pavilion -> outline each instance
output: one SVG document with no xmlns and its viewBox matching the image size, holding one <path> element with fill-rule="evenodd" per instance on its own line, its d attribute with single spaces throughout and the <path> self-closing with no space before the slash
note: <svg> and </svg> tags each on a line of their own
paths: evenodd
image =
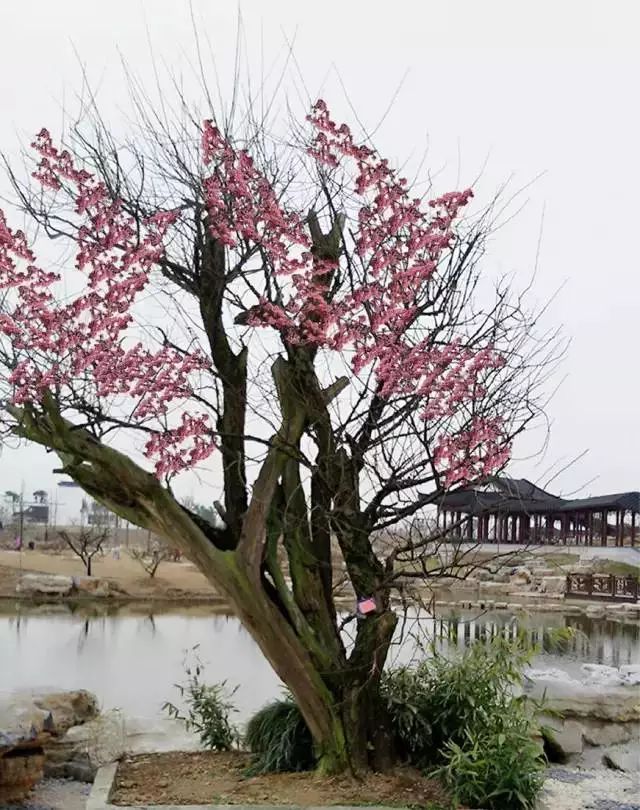
<svg viewBox="0 0 640 810">
<path fill-rule="evenodd" d="M 438 526 L 442 530 L 449 528 L 453 537 L 480 542 L 520 543 L 556 543 L 606 546 L 612 538 L 614 546 L 636 545 L 636 522 L 640 507 L 640 491 L 577 499 L 564 499 L 549 493 L 527 480 L 496 477 L 483 486 L 458 490 L 445 494 L 438 504 Z"/>
</svg>

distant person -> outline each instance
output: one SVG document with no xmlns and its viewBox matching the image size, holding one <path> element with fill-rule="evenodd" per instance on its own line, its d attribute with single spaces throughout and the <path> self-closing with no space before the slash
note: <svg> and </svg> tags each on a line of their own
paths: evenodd
<svg viewBox="0 0 640 810">
<path fill-rule="evenodd" d="M 28 549 L 32 551 L 35 549 L 35 542 L 33 541 L 29 541 L 28 544 Z"/>
<path fill-rule="evenodd" d="M 119 544 L 113 547 L 113 559 L 116 560 L 120 560 L 120 556 L 121 552 Z"/>
<path fill-rule="evenodd" d="M 18 536 L 15 541 L 15 550 L 17 551 L 21 551 L 22 549 L 22 538 Z"/>
</svg>

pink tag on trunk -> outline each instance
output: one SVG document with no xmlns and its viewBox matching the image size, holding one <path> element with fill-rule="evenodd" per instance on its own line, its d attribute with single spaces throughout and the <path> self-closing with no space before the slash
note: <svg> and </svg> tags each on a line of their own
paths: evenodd
<svg viewBox="0 0 640 810">
<path fill-rule="evenodd" d="M 375 612 L 377 607 L 375 599 L 372 597 L 360 599 L 357 605 L 358 612 L 362 615 L 366 615 L 370 613 Z"/>
</svg>

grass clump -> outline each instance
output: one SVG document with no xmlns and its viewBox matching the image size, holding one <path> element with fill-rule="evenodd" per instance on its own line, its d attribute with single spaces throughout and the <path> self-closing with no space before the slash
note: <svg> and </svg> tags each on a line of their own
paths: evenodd
<svg viewBox="0 0 640 810">
<path fill-rule="evenodd" d="M 297 772 L 314 769 L 315 759 L 311 734 L 298 707 L 290 695 L 286 695 L 283 699 L 272 701 L 257 712 L 249 721 L 245 735 L 245 742 L 255 757 L 248 771 L 248 775 L 278 772 Z"/>
</svg>

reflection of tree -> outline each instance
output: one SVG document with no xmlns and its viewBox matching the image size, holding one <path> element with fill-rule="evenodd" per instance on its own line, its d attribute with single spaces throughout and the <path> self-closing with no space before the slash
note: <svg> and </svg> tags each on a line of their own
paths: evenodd
<svg viewBox="0 0 640 810">
<path fill-rule="evenodd" d="M 80 654 L 85 646 L 88 638 L 91 624 L 91 620 L 87 617 L 82 624 L 77 647 Z"/>
</svg>

